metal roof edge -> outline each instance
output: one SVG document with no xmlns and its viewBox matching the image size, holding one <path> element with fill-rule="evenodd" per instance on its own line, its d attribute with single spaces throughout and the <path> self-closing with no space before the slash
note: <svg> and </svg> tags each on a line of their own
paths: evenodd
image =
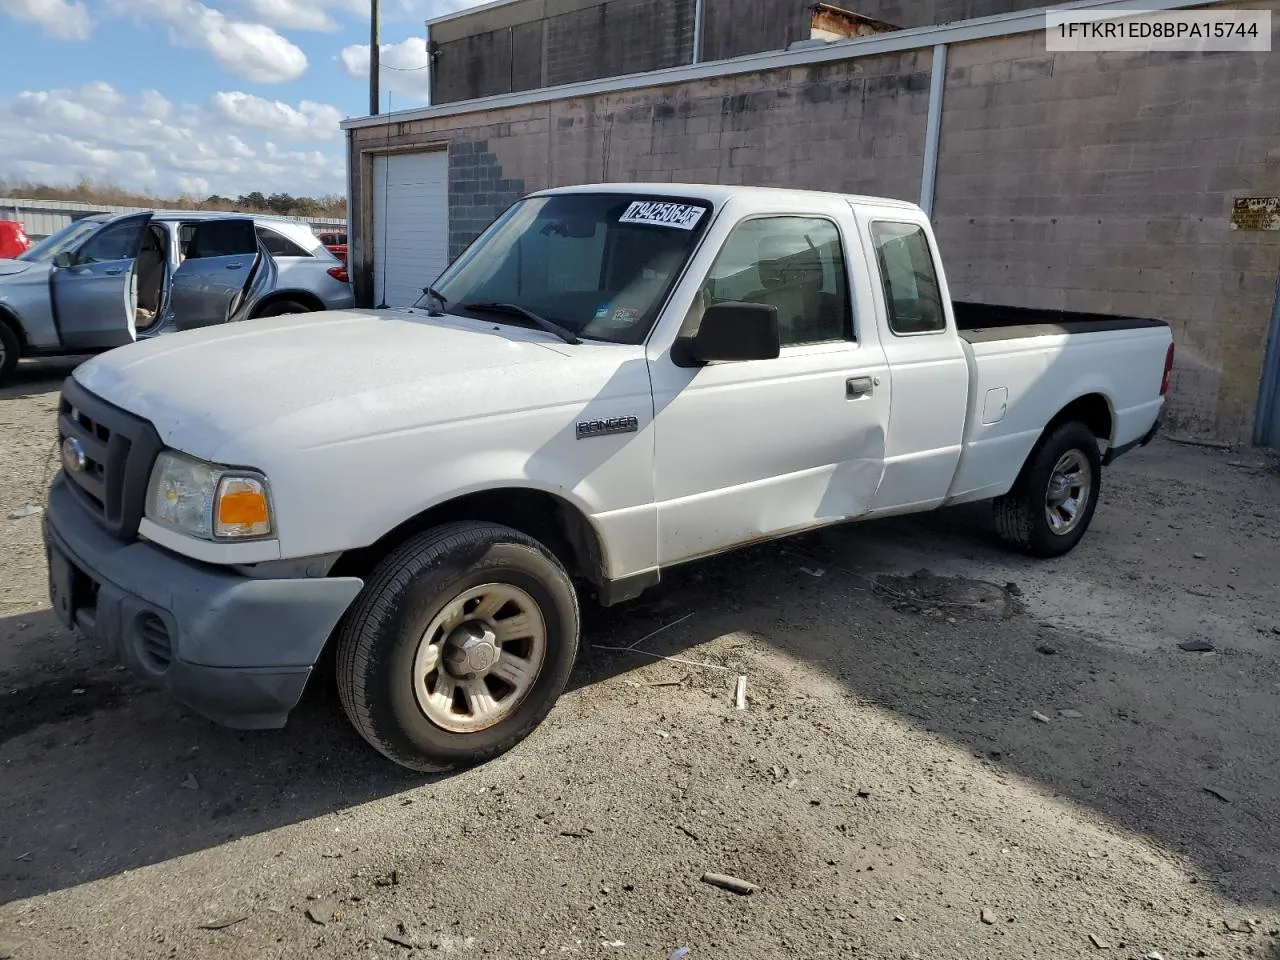
<svg viewBox="0 0 1280 960">
<path fill-rule="evenodd" d="M 427 19 L 425 22 L 428 27 L 434 24 L 446 22 L 464 18 L 474 14 L 502 7 L 518 2 L 518 0 L 490 0 L 490 2 L 483 3 L 467 8 L 440 15 L 436 17 Z"/>
<path fill-rule="evenodd" d="M 345 119 L 339 128 L 347 130 L 454 116 L 602 94 L 630 91 L 696 80 L 845 60 L 1038 31 L 1044 28 L 1047 12 L 1082 10 L 1112 11 L 1118 15 L 1221 5 L 1229 0 L 1075 0 L 1022 11 L 908 29 L 880 35 L 834 41 L 824 47 L 760 52 L 731 59 L 683 65 L 653 71 L 547 87 L 389 113 Z M 495 0 L 495 4 L 472 8 L 468 13 L 513 0 Z"/>
</svg>

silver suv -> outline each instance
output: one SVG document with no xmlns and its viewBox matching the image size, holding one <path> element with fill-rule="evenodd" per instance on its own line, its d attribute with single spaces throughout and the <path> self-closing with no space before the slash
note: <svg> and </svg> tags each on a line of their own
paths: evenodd
<svg viewBox="0 0 1280 960">
<path fill-rule="evenodd" d="M 0 383 L 12 371 L 20 357 L 86 354 L 174 331 L 264 316 L 353 307 L 354 299 L 345 264 L 323 246 L 307 224 L 281 217 L 200 212 L 165 212 L 96 215 L 75 221 L 12 260 L 0 259 Z"/>
</svg>

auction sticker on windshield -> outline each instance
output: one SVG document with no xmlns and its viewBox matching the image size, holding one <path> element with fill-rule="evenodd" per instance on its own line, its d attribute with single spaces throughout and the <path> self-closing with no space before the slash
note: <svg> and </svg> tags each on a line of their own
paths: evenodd
<svg viewBox="0 0 1280 960">
<path fill-rule="evenodd" d="M 625 224 L 645 224 L 674 227 L 685 230 L 691 230 L 697 225 L 705 211 L 704 207 L 700 206 L 667 202 L 645 201 L 634 201 L 617 222 Z"/>
</svg>

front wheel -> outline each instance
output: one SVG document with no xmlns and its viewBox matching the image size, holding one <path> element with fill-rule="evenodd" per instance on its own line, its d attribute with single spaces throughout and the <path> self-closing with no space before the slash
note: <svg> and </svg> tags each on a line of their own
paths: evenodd
<svg viewBox="0 0 1280 960">
<path fill-rule="evenodd" d="M 347 717 L 370 744 L 394 762 L 416 771 L 435 772 L 478 764 L 511 749 L 541 723 L 567 685 L 578 649 L 579 619 L 576 594 L 565 570 L 545 546 L 513 529 L 490 523 L 455 523 L 413 537 L 377 567 L 339 633 L 336 662 L 339 693 Z"/>
<path fill-rule="evenodd" d="M 994 501 L 993 508 L 996 530 L 1006 542 L 1035 557 L 1048 558 L 1065 554 L 1079 542 L 1090 524 L 1100 492 L 1101 464 L 1097 438 L 1087 426 L 1077 421 L 1060 425 L 1046 435 L 1034 450 L 1019 479 L 1008 493 Z"/>
</svg>

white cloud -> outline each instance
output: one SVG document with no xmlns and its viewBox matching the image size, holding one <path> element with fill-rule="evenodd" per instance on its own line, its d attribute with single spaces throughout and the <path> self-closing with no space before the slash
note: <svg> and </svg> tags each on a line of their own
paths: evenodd
<svg viewBox="0 0 1280 960">
<path fill-rule="evenodd" d="M 139 95 L 138 112 L 143 116 L 150 119 L 165 119 L 171 114 L 172 104 L 156 90 L 145 90 Z"/>
<path fill-rule="evenodd" d="M 338 29 L 338 25 L 325 9 L 323 5 L 315 0 L 244 0 L 244 7 L 253 19 L 261 23 L 282 28 L 331 32 Z"/>
<path fill-rule="evenodd" d="M 336 107 L 307 100 L 301 101 L 297 108 L 278 100 L 271 100 L 238 91 L 216 93 L 211 100 L 212 109 L 226 121 L 241 126 L 271 130 L 292 138 L 317 140 L 336 139 L 340 133 L 339 123 L 344 116 Z"/>
<path fill-rule="evenodd" d="M 380 89 L 400 95 L 423 100 L 429 99 L 429 60 L 424 37 L 410 37 L 398 44 L 380 43 Z M 370 44 L 358 44 L 345 47 L 339 56 L 346 74 L 354 78 L 368 78 L 370 71 Z"/>
<path fill-rule="evenodd" d="M 246 79 L 262 83 L 281 82 L 297 79 L 305 72 L 309 61 L 303 51 L 269 26 L 232 19 L 196 0 L 108 0 L 116 12 L 133 17 L 140 24 L 148 25 L 156 21 L 168 24 L 171 41 L 182 46 L 205 49 L 227 70 Z"/>
<path fill-rule="evenodd" d="M 93 26 L 85 4 L 79 0 L 0 0 L 0 12 L 7 13 L 15 18 L 39 24 L 46 35 L 56 39 L 74 41 L 87 40 L 91 35 Z"/>
<path fill-rule="evenodd" d="M 307 150 L 306 142 L 328 143 L 336 135 L 339 112 L 332 106 L 306 101 L 294 106 L 237 92 L 217 94 L 205 105 L 170 102 L 151 89 L 127 95 L 102 82 L 71 88 L 23 92 L 0 105 L 0 169 L 8 175 L 61 183 L 74 181 L 82 176 L 171 195 L 178 193 L 238 195 L 252 191 L 318 195 L 344 192 L 345 162 L 341 150 L 330 145 Z M 283 149 L 275 141 L 283 135 L 303 147 Z M 264 138 L 263 131 L 270 129 L 271 139 Z"/>
<path fill-rule="evenodd" d="M 211 193 L 209 181 L 201 177 L 178 176 L 177 183 L 180 191 L 184 195 L 199 197 L 208 197 Z"/>
</svg>

